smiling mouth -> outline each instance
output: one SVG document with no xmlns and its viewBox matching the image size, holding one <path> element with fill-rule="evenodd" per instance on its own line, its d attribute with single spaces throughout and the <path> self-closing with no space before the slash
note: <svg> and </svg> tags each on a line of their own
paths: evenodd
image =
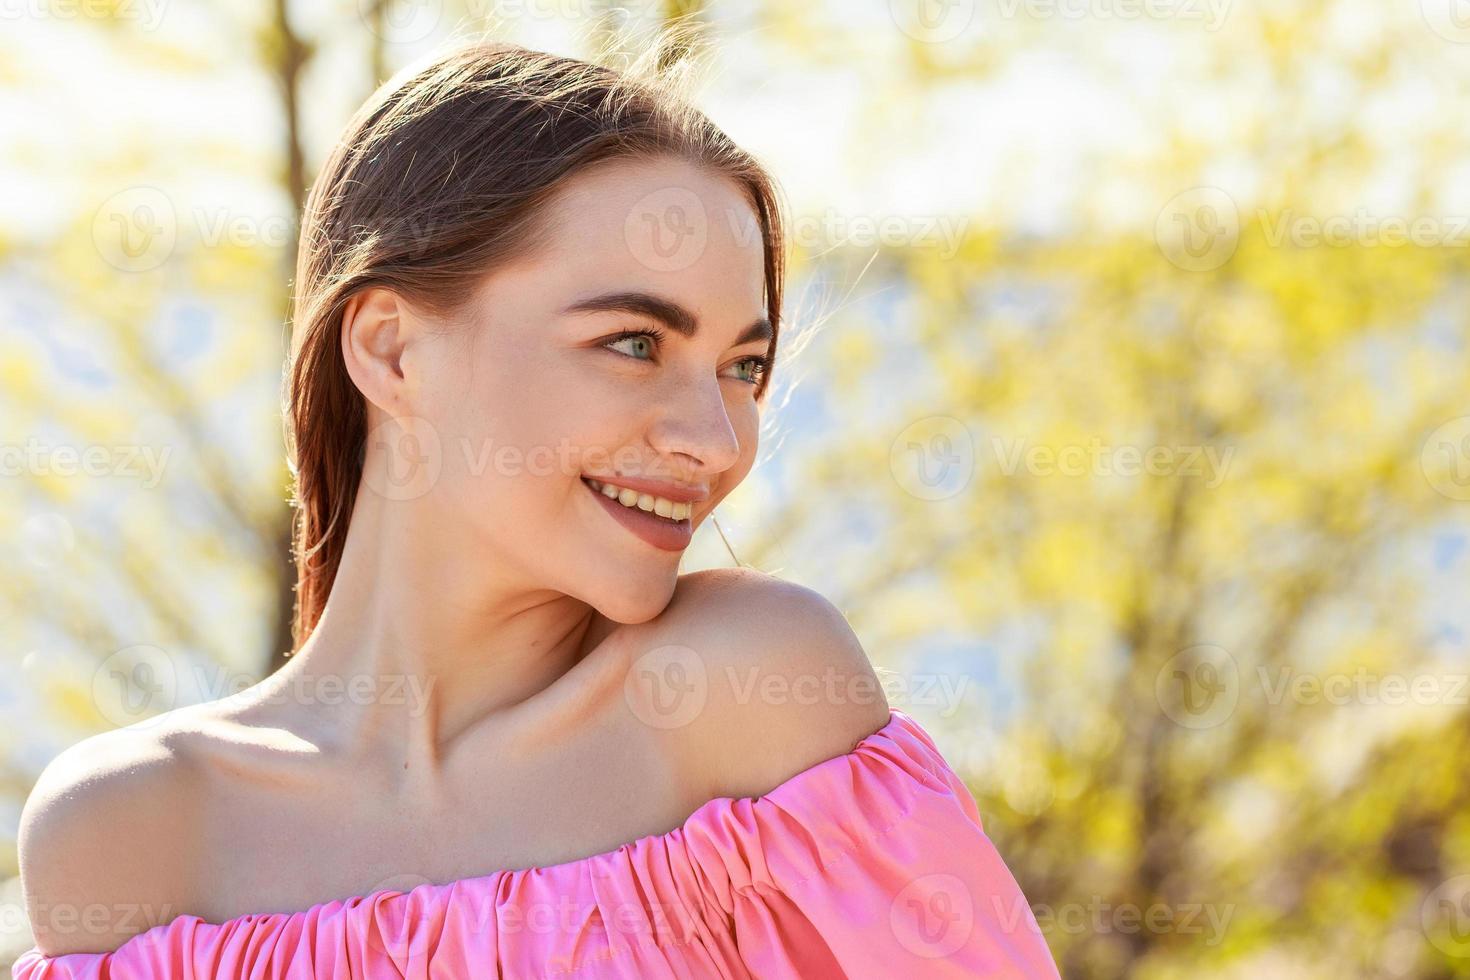
<svg viewBox="0 0 1470 980">
<path fill-rule="evenodd" d="M 664 521 L 675 526 L 688 525 L 694 504 L 673 501 L 653 495 L 602 483 L 589 477 L 582 477 L 582 482 L 595 492 L 624 507 Z"/>
<path fill-rule="evenodd" d="M 676 554 L 684 551 L 692 542 L 693 526 L 689 516 L 693 506 L 691 502 L 678 503 L 623 488 L 605 485 L 589 477 L 582 477 L 581 481 L 596 498 L 599 506 L 613 521 L 642 542 L 662 552 Z M 667 510 L 668 516 L 659 515 L 658 510 Z M 676 520 L 674 513 L 684 515 Z M 612 491 L 617 491 L 616 497 L 610 495 Z"/>
</svg>

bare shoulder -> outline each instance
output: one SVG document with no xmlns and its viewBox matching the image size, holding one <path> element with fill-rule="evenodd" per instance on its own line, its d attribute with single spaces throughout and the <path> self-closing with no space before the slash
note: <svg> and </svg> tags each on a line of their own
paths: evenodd
<svg viewBox="0 0 1470 980">
<path fill-rule="evenodd" d="M 659 618 L 632 635 L 629 689 L 639 717 L 665 733 L 664 740 L 692 794 L 699 799 L 758 796 L 817 763 L 850 752 L 858 741 L 886 725 L 890 709 L 870 661 L 846 618 L 826 597 L 807 587 L 747 568 L 720 568 L 682 575 L 669 605 Z"/>
<path fill-rule="evenodd" d="M 27 799 L 19 823 L 18 845 L 23 894 L 38 949 L 46 955 L 111 951 L 132 936 L 173 919 L 182 912 L 192 855 L 193 795 L 189 791 L 192 767 L 185 736 L 172 726 L 156 725 L 144 728 L 128 727 L 93 735 L 66 749 L 46 766 Z"/>
</svg>

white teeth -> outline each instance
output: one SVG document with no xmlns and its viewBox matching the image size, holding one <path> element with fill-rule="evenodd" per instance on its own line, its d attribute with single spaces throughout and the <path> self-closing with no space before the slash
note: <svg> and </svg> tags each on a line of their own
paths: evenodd
<svg viewBox="0 0 1470 980">
<path fill-rule="evenodd" d="M 597 491 L 625 506 L 637 508 L 676 521 L 683 520 L 691 516 L 693 507 L 692 503 L 682 503 L 625 488 L 619 488 L 588 478 L 587 482 Z"/>
</svg>

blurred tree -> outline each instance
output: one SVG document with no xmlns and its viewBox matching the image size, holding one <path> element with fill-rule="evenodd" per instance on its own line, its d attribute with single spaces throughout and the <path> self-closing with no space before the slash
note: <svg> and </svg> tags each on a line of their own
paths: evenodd
<svg viewBox="0 0 1470 980">
<path fill-rule="evenodd" d="M 1163 138 L 1104 168 L 1070 175 L 1066 228 L 1041 237 L 998 221 L 970 231 L 954 256 L 921 237 L 919 214 L 904 245 L 800 255 L 798 280 L 849 280 L 876 256 L 865 297 L 838 315 L 814 358 L 837 365 L 822 415 L 839 421 L 787 458 L 806 459 L 785 482 L 803 491 L 743 549 L 748 560 L 824 585 L 899 680 L 923 677 L 934 641 L 968 635 L 1021 667 L 972 656 L 945 669 L 997 677 L 998 689 L 946 726 L 998 842 L 1036 908 L 1066 977 L 1470 975 L 1470 945 L 1449 943 L 1470 919 L 1436 920 L 1431 891 L 1470 868 L 1461 749 L 1470 715 L 1453 694 L 1467 667 L 1463 633 L 1432 643 L 1422 596 L 1444 581 L 1413 558 L 1437 540 L 1465 543 L 1465 497 L 1439 491 L 1420 454 L 1431 431 L 1469 413 L 1464 227 L 1446 207 L 1442 180 L 1470 149 L 1451 113 L 1416 115 L 1412 145 L 1385 143 L 1377 94 L 1412 79 L 1463 93 L 1455 52 L 1410 13 L 1377 20 L 1351 4 L 1320 2 L 1236 10 L 1213 37 L 1184 22 L 1107 27 L 1116 46 L 1098 46 L 1098 17 L 993 19 L 973 47 L 914 42 L 913 57 L 869 64 L 865 146 L 891 144 L 895 116 L 963 91 L 1041 53 L 1109 93 L 1133 93 Z M 1408 153 L 1414 185 L 1375 219 L 1429 218 L 1442 241 L 1385 245 L 1373 224 L 1334 246 L 1312 237 L 1311 218 L 1357 216 L 1384 166 Z M 795 51 L 820 50 L 831 65 L 857 53 L 825 37 L 816 12 L 771 5 L 772 30 Z M 1167 88 L 1139 91 L 1136 72 L 1151 52 L 1147 31 L 1167 36 Z M 1429 703 L 1394 702 L 1398 682 L 1428 682 Z M 927 128 L 922 117 L 906 130 L 938 135 L 925 149 L 939 154 L 960 132 Z M 1351 683 L 1343 704 L 1325 700 L 1334 679 Z M 964 472 L 960 483 L 927 480 L 948 465 Z M 1465 561 L 1457 560 L 1453 592 L 1464 596 Z"/>
<path fill-rule="evenodd" d="M 1466 243 L 1454 239 L 1470 142 L 1455 110 L 1470 92 L 1462 53 L 1423 10 L 1319 0 L 1264 6 L 1159 4 L 1151 17 L 1105 16 L 1104 4 L 996 4 L 952 37 L 886 11 L 772 3 L 735 6 L 664 1 L 652 13 L 731 31 L 755 45 L 738 94 L 762 112 L 764 90 L 843 91 L 854 107 L 852 144 L 826 147 L 818 189 L 838 201 L 802 199 L 787 343 L 806 349 L 777 370 L 776 412 L 751 491 L 760 516 L 736 543 L 741 560 L 814 584 L 846 612 L 874 656 L 967 777 L 1068 978 L 1470 976 L 1470 789 L 1461 764 L 1470 731 L 1463 618 L 1467 556 L 1467 384 Z M 162 135 L 67 144 L 47 130 L 5 144 L 6 162 L 30 175 L 79 173 L 58 195 L 71 212 L 53 228 L 0 225 L 0 420 L 5 443 L 178 449 L 156 488 L 39 473 L 0 481 L 0 524 L 18 560 L 0 595 L 32 721 L 13 726 L 2 783 L 14 811 L 50 751 L 119 719 L 97 687 L 140 680 L 123 651 L 141 643 L 164 650 L 179 673 L 221 664 L 232 686 L 255 679 L 289 648 L 293 574 L 277 401 L 295 243 L 210 240 L 206 224 L 177 220 L 177 243 L 153 266 L 97 229 L 97 216 L 144 217 L 109 196 L 155 186 L 188 218 L 191 174 L 270 175 L 266 211 L 230 204 L 226 218 L 298 215 L 321 152 L 308 108 L 352 108 L 414 50 L 394 34 L 407 0 L 311 9 L 277 0 L 257 6 L 212 5 L 200 35 L 146 34 L 125 23 L 42 24 L 114 58 L 113 85 L 161 71 L 177 91 L 232 71 L 269 83 L 270 136 Z M 0 86 L 38 100 L 66 76 L 0 34 Z M 624 57 L 636 47 L 619 4 L 587 5 L 590 45 Z M 1389 219 L 1429 218 L 1441 240 L 1391 246 L 1374 237 Z M 898 219 L 899 235 L 872 248 L 848 228 L 818 226 L 834 210 L 849 221 Z M 855 214 L 842 185 L 912 203 Z M 836 281 L 846 290 L 837 308 L 815 317 L 805 303 Z M 469 4 L 442 7 L 445 26 L 496 14 Z M 1394 682 L 1430 682 L 1425 698 L 1394 701 Z M 1347 241 L 1322 243 L 1320 219 L 1343 218 Z M 917 686 L 936 677 L 952 686 L 937 706 Z M 950 167 L 941 182 L 911 168 L 937 159 Z M 934 228 L 957 218 L 953 249 Z M 227 65 L 199 51 L 244 51 Z"/>
</svg>

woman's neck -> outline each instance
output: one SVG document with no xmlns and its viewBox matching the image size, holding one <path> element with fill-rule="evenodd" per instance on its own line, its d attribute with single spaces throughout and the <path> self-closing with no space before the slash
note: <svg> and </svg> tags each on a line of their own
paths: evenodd
<svg viewBox="0 0 1470 980">
<path fill-rule="evenodd" d="M 265 685 L 275 685 L 324 748 L 373 766 L 381 764 L 432 780 L 464 733 L 488 723 L 508 725 L 535 714 L 536 700 L 616 628 L 585 601 L 529 583 L 521 572 L 487 553 L 472 553 L 463 540 L 445 540 L 454 531 L 436 523 L 434 508 L 411 501 L 388 501 L 365 490 L 358 495 L 340 563 L 324 610 L 307 642 Z M 336 691 L 332 699 L 298 693 Z"/>
</svg>

